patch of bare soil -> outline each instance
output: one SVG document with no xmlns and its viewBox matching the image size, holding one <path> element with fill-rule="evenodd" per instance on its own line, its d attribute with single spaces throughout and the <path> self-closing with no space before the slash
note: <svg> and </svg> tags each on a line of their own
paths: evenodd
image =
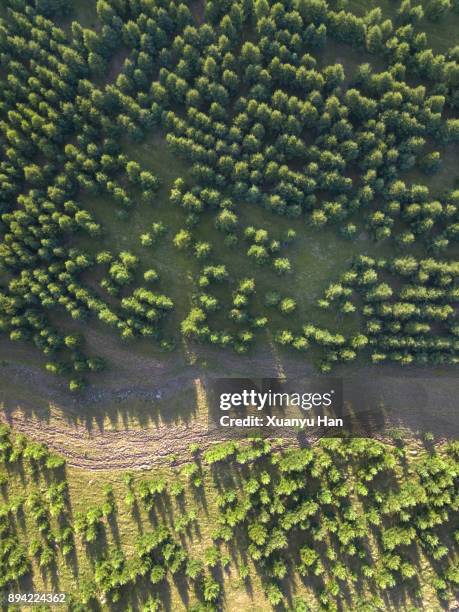
<svg viewBox="0 0 459 612">
<path fill-rule="evenodd" d="M 163 425 L 158 427 L 145 429 L 127 429 L 103 431 L 90 431 L 87 427 L 79 425 L 70 425 L 62 419 L 54 418 L 50 424 L 34 417 L 30 418 L 20 410 L 7 415 L 0 411 L 0 419 L 8 422 L 13 429 L 24 434 L 33 439 L 47 444 L 49 448 L 65 457 L 68 465 L 88 470 L 128 470 L 145 469 L 171 461 L 171 454 L 175 455 L 174 464 L 180 464 L 190 460 L 188 448 L 191 443 L 198 443 L 201 449 L 206 450 L 214 440 L 201 421 L 197 421 L 188 425 Z"/>
<path fill-rule="evenodd" d="M 156 357 L 134 353 L 131 346 L 120 344 L 118 339 L 92 330 L 88 339 L 89 348 L 109 359 L 110 369 L 96 378 L 83 393 L 77 396 L 68 393 L 65 381 L 49 374 L 37 365 L 26 364 L 22 350 L 12 344 L 0 357 L 7 356 L 0 366 L 0 419 L 31 438 L 47 444 L 52 450 L 65 456 L 69 465 L 89 470 L 145 469 L 165 462 L 174 454 L 177 463 L 189 460 L 188 446 L 196 442 L 204 450 L 215 441 L 215 435 L 207 431 L 206 382 L 211 377 L 301 377 L 317 375 L 310 364 L 292 354 L 280 357 L 275 351 L 259 350 L 248 356 L 240 356 L 200 346 Z M 459 380 L 455 370 L 432 370 L 353 366 L 336 372 L 334 376 L 345 375 L 344 398 L 358 407 L 358 421 L 371 421 L 367 434 L 380 438 L 380 432 L 389 426 L 401 427 L 413 432 L 433 432 L 437 438 L 459 437 L 456 414 Z"/>
</svg>

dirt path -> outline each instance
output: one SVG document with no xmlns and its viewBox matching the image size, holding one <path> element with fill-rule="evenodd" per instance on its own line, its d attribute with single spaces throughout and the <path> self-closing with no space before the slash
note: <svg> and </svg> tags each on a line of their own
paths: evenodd
<svg viewBox="0 0 459 612">
<path fill-rule="evenodd" d="M 90 470 L 129 470 L 144 469 L 170 462 L 171 454 L 175 455 L 174 464 L 180 464 L 190 460 L 191 456 L 188 450 L 190 443 L 198 443 L 202 450 L 208 449 L 213 440 L 201 422 L 192 423 L 187 426 L 165 425 L 152 429 L 132 429 L 101 431 L 89 431 L 86 427 L 78 425 L 71 426 L 63 420 L 55 419 L 49 424 L 17 411 L 7 416 L 0 412 L 0 419 L 8 422 L 15 431 L 20 432 L 35 440 L 46 443 L 50 449 L 65 457 L 69 466 Z"/>
<path fill-rule="evenodd" d="M 46 444 L 54 451 L 66 457 L 69 466 L 90 470 L 110 470 L 143 469 L 168 462 L 173 454 L 177 464 L 189 460 L 188 445 L 196 442 L 204 451 L 216 439 L 207 430 L 205 377 L 246 376 L 273 377 L 281 375 L 294 376 L 314 376 L 311 364 L 294 356 L 280 359 L 276 352 L 258 352 L 246 357 L 199 347 L 199 352 L 185 358 L 183 353 L 166 355 L 162 359 L 133 353 L 132 349 L 103 334 L 92 333 L 90 342 L 110 360 L 110 369 L 102 375 L 79 396 L 72 395 L 66 390 L 65 381 L 50 375 L 38 365 L 24 362 L 24 356 L 15 345 L 8 346 L 8 358 L 0 368 L 0 420 L 8 423 L 17 431 Z M 459 392 L 459 384 L 456 371 L 366 367 L 353 367 L 340 373 L 352 378 L 345 393 L 350 399 L 367 400 L 362 410 L 376 411 L 382 401 L 387 408 L 383 418 L 412 431 L 433 431 L 438 437 L 458 436 L 456 414 Z"/>
<path fill-rule="evenodd" d="M 176 464 L 190 460 L 189 445 L 196 442 L 204 451 L 216 438 L 207 431 L 205 398 L 200 398 L 200 380 L 207 368 L 206 361 L 215 376 L 242 375 L 250 370 L 261 376 L 272 376 L 279 372 L 271 355 L 259 355 L 241 359 L 229 353 L 215 361 L 212 351 L 201 351 L 199 355 L 167 354 L 160 359 L 132 352 L 131 346 L 121 344 L 117 339 L 98 332 L 92 332 L 88 342 L 90 351 L 95 349 L 109 361 L 110 368 L 99 376 L 85 391 L 77 396 L 70 394 L 63 379 L 50 375 L 39 365 L 26 363 L 20 346 L 11 344 L 3 352 L 8 358 L 0 369 L 0 420 L 8 423 L 14 430 L 46 444 L 54 451 L 64 456 L 69 466 L 92 470 L 144 469 L 169 462 L 171 455 L 176 456 Z M 296 364 L 297 371 L 304 372 L 306 366 L 302 364 Z M 180 404 L 171 411 L 172 404 Z"/>
</svg>

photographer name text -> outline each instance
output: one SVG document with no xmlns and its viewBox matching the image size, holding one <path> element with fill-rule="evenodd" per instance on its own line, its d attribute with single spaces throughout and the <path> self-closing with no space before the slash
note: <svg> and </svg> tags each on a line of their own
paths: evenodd
<svg viewBox="0 0 459 612">
<path fill-rule="evenodd" d="M 250 415 L 242 418 L 232 417 L 226 414 L 221 416 L 219 422 L 221 427 L 275 427 L 302 428 L 300 429 L 315 427 L 344 427 L 343 419 L 339 418 L 332 418 L 325 415 L 321 416 L 304 418 L 284 418 L 276 416 L 267 415 L 263 416 L 258 416 Z"/>
</svg>

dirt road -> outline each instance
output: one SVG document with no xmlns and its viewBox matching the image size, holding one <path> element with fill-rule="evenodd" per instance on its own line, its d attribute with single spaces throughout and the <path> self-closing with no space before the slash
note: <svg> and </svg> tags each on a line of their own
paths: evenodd
<svg viewBox="0 0 459 612">
<path fill-rule="evenodd" d="M 169 461 L 172 454 L 177 464 L 189 460 L 188 446 L 196 442 L 204 450 L 216 439 L 207 431 L 206 382 L 207 377 L 243 376 L 314 376 L 313 366 L 293 355 L 280 358 L 276 352 L 259 352 L 245 357 L 200 347 L 195 352 L 166 355 L 162 358 L 136 354 L 109 336 L 92 334 L 91 342 L 110 362 L 110 369 L 94 381 L 82 394 L 75 396 L 68 392 L 64 380 L 50 375 L 37 363 L 26 363 L 20 348 L 13 344 L 0 352 L 0 359 L 7 352 L 7 359 L 0 363 L 0 420 L 8 423 L 17 431 L 46 444 L 54 451 L 66 457 L 69 466 L 92 470 L 144 469 Z M 432 431 L 439 437 L 458 436 L 456 412 L 459 383 L 455 370 L 427 370 L 354 366 L 335 373 L 345 376 L 345 397 L 360 404 L 360 412 L 379 416 L 385 423 L 420 432 Z"/>
</svg>

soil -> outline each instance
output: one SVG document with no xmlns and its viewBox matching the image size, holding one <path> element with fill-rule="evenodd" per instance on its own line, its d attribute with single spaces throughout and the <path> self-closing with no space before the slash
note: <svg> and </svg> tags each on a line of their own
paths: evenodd
<svg viewBox="0 0 459 612">
<path fill-rule="evenodd" d="M 77 395 L 68 393 L 64 379 L 48 374 L 39 363 L 28 363 L 24 358 L 24 347 L 9 342 L 0 346 L 0 420 L 9 423 L 15 430 L 43 443 L 65 457 L 69 466 L 90 470 L 110 470 L 143 469 L 170 462 L 181 463 L 190 460 L 188 448 L 191 443 L 197 443 L 203 451 L 216 441 L 215 434 L 208 431 L 206 392 L 209 378 L 217 377 L 282 377 L 317 376 L 311 364 L 293 354 L 279 356 L 275 349 L 244 356 L 200 346 L 187 346 L 185 350 L 157 356 L 132 352 L 132 345 L 122 345 L 117 338 L 94 330 L 89 334 L 88 349 L 108 359 L 110 367 L 91 382 L 85 391 Z M 359 435 L 380 437 L 389 427 L 396 427 L 420 433 L 431 432 L 439 439 L 459 436 L 456 414 L 459 382 L 454 369 L 428 370 L 411 368 L 356 366 L 335 372 L 333 376 L 344 375 L 344 398 L 357 408 L 360 422 L 366 422 Z M 298 443 L 292 440 L 285 444 Z"/>
</svg>

